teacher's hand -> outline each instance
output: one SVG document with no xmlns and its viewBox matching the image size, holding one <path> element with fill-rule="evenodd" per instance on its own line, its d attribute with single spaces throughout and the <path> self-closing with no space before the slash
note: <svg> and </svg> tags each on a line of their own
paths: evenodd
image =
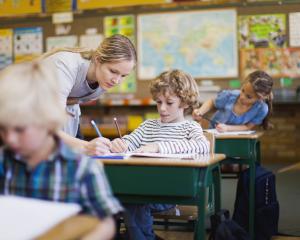
<svg viewBox="0 0 300 240">
<path fill-rule="evenodd" d="M 85 154 L 92 156 L 100 155 L 110 153 L 111 143 L 109 139 L 102 137 L 98 137 L 100 138 L 96 138 L 88 142 L 85 147 Z"/>
</svg>

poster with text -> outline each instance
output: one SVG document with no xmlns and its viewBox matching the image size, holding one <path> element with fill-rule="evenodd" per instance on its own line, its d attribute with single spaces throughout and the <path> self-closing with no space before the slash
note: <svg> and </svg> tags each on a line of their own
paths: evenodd
<svg viewBox="0 0 300 240">
<path fill-rule="evenodd" d="M 71 36 L 61 36 L 47 37 L 46 42 L 46 51 L 49 51 L 55 48 L 72 47 L 76 47 L 78 42 L 78 37 L 74 35 L 69 35 Z"/>
<path fill-rule="evenodd" d="M 115 34 L 120 34 L 125 36 L 129 38 L 135 46 L 135 19 L 134 15 L 117 15 L 115 16 L 109 16 L 104 18 L 104 36 L 107 37 L 111 36 Z M 123 82 L 109 91 L 111 93 L 134 93 L 136 90 L 136 74 L 137 73 L 133 72 L 125 79 L 121 81 Z"/>
<path fill-rule="evenodd" d="M 300 12 L 289 13 L 289 42 L 291 47 L 299 47 L 300 45 Z"/>
<path fill-rule="evenodd" d="M 0 29 L 0 70 L 9 65 L 12 64 L 13 58 L 13 30 L 11 29 Z"/>
<path fill-rule="evenodd" d="M 239 48 L 270 48 L 285 47 L 287 46 L 286 25 L 286 14 L 265 14 L 263 15 L 253 15 L 241 16 L 239 17 L 238 28 Z"/>
<path fill-rule="evenodd" d="M 32 27 L 30 28 L 18 28 L 14 29 L 14 54 L 15 62 L 21 62 L 31 60 L 39 56 L 43 53 L 43 31 L 41 27 Z"/>
<path fill-rule="evenodd" d="M 103 35 L 101 34 L 85 34 L 80 36 L 79 45 L 81 47 L 91 49 L 97 49 L 99 46 L 103 39 Z"/>
</svg>

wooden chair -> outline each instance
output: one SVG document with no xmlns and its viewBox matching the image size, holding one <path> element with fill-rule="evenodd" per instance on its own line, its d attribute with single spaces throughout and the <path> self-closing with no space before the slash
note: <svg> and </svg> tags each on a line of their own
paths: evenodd
<svg viewBox="0 0 300 240">
<path fill-rule="evenodd" d="M 164 225 L 164 229 L 168 229 L 169 226 L 183 226 L 189 229 L 193 230 L 194 228 L 194 224 L 197 219 L 198 208 L 195 206 L 177 205 L 176 207 L 170 210 L 157 213 L 153 213 L 154 220 L 154 224 L 160 225 Z M 205 137 L 206 137 L 210 144 L 210 152 L 213 153 L 215 152 L 215 137 L 212 133 L 204 132 Z M 208 189 L 209 192 L 208 197 L 208 203 L 207 207 L 208 211 L 212 206 L 209 203 L 211 202 L 213 193 L 211 189 Z"/>
</svg>

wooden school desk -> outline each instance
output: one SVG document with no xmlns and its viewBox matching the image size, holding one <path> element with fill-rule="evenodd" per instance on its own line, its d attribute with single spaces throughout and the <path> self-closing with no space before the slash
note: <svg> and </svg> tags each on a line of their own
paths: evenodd
<svg viewBox="0 0 300 240">
<path fill-rule="evenodd" d="M 94 229 L 99 223 L 99 219 L 95 217 L 87 215 L 78 215 L 69 218 L 59 224 L 48 231 L 44 234 L 37 238 L 37 240 L 54 240 L 58 239 L 63 240 L 69 240 L 80 239 L 84 236 L 86 235 Z"/>
<path fill-rule="evenodd" d="M 251 239 L 254 239 L 255 234 L 254 229 L 254 221 L 255 199 L 255 163 L 260 161 L 260 143 L 259 139 L 263 134 L 263 132 L 256 132 L 256 133 L 244 135 L 230 135 L 232 134 L 224 135 L 216 135 L 215 148 L 215 153 L 223 153 L 227 156 L 223 163 L 234 163 L 245 164 L 249 166 L 250 179 L 249 188 L 249 232 Z"/>
<path fill-rule="evenodd" d="M 105 170 L 108 177 L 114 193 L 123 203 L 139 203 L 143 204 L 154 203 L 165 203 L 174 204 L 195 205 L 198 207 L 198 222 L 196 223 L 194 239 L 202 240 L 205 239 L 205 213 L 207 201 L 207 187 L 214 189 L 213 198 L 214 210 L 217 211 L 221 208 L 220 195 L 220 173 L 219 162 L 225 158 L 225 154 L 208 154 L 206 155 L 201 155 L 195 160 L 187 160 L 164 158 L 143 158 L 139 157 L 120 160 L 106 159 L 98 160 L 103 162 L 105 166 Z"/>
</svg>

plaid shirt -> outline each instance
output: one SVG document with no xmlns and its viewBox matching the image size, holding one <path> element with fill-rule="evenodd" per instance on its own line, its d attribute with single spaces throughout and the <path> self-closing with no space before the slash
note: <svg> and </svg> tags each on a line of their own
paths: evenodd
<svg viewBox="0 0 300 240">
<path fill-rule="evenodd" d="M 120 203 L 113 195 L 108 182 L 102 165 L 98 161 L 76 153 L 60 141 L 58 141 L 58 147 L 55 153 L 50 156 L 47 160 L 43 161 L 33 169 L 29 168 L 25 161 L 4 147 L 0 149 L 0 194 L 9 195 L 15 195 L 46 200 L 62 202 L 77 203 L 81 205 L 83 213 L 95 215 L 102 218 L 116 214 L 122 210 Z"/>
</svg>

